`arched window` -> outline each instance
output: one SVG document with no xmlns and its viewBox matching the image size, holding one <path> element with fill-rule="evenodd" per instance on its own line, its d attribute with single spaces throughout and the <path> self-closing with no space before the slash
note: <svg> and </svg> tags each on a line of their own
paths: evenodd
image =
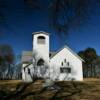
<svg viewBox="0 0 100 100">
<path fill-rule="evenodd" d="M 63 62 L 61 62 L 62 67 L 63 66 Z"/>
<path fill-rule="evenodd" d="M 45 44 L 45 37 L 43 36 L 38 36 L 37 41 L 37 43 L 41 44 Z"/>
<path fill-rule="evenodd" d="M 37 63 L 37 67 L 38 66 L 44 65 L 44 60 L 43 59 L 39 59 Z"/>
<path fill-rule="evenodd" d="M 69 67 L 69 62 L 67 62 L 67 63 Z"/>
<path fill-rule="evenodd" d="M 66 63 L 66 59 L 64 59 L 65 64 Z"/>
</svg>

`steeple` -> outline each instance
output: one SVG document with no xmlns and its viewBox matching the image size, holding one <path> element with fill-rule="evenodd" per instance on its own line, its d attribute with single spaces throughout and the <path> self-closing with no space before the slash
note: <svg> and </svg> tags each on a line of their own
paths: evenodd
<svg viewBox="0 0 100 100">
<path fill-rule="evenodd" d="M 41 31 L 32 33 L 33 35 L 33 53 L 35 49 L 36 51 L 43 60 L 48 61 L 49 61 L 49 33 L 43 32 L 44 31 Z"/>
</svg>

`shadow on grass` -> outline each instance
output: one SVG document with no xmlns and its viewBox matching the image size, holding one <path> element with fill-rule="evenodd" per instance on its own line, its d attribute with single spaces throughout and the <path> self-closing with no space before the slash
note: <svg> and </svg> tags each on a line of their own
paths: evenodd
<svg viewBox="0 0 100 100">
<path fill-rule="evenodd" d="M 61 83 L 59 82 L 55 83 L 55 85 L 61 87 L 61 89 L 56 89 L 56 88 L 52 90 L 48 90 L 48 88 L 44 88 L 42 87 L 38 89 L 40 90 L 34 90 L 34 87 L 36 87 L 35 84 L 36 86 L 35 82 L 39 80 L 37 80 L 31 83 L 21 83 L 17 85 L 15 90 L 14 91 L 10 91 L 9 89 L 9 91 L 5 91 L 1 90 L 0 93 L 0 100 L 22 100 L 30 96 L 33 96 L 31 97 L 35 99 L 28 99 L 31 100 L 41 100 L 39 99 L 44 98 L 48 95 L 45 95 L 45 93 L 49 92 L 53 94 L 51 95 L 49 100 L 62 100 L 62 98 L 65 98 L 67 100 L 71 100 L 70 98 L 75 95 L 80 94 L 82 92 L 82 88 L 80 88 L 78 83 L 73 81 L 74 82 L 67 82 L 69 83 L 64 82 L 66 83 L 62 82 Z M 40 83 L 39 83 L 40 85 L 42 84 Z M 27 89 L 30 88 L 30 90 Z M 66 94 L 61 94 L 64 93 Z"/>
<path fill-rule="evenodd" d="M 61 100 L 63 98 L 64 99 L 65 97 L 66 100 L 70 100 L 70 97 L 74 96 L 72 95 L 80 94 L 82 91 L 83 90 L 79 88 L 77 83 L 73 81 L 69 84 L 71 85 L 66 84 L 66 86 L 63 86 L 62 85 L 62 89 L 57 91 L 51 98 L 50 100 Z M 67 89 L 66 92 L 67 94 L 63 96 L 64 95 L 61 95 L 64 90 L 64 88 L 66 88 L 67 87 L 68 91 Z M 69 91 L 69 89 L 70 89 L 70 90 Z"/>
</svg>

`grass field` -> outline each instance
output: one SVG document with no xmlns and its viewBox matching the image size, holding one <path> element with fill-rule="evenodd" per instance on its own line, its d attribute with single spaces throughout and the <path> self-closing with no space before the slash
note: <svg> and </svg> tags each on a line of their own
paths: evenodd
<svg viewBox="0 0 100 100">
<path fill-rule="evenodd" d="M 68 82 L 70 81 L 63 82 L 65 81 L 61 82 L 57 82 L 56 84 L 61 87 L 61 90 L 59 91 L 44 89 L 42 86 L 43 80 L 39 80 L 34 83 L 24 83 L 20 80 L 8 80 L 2 81 L 1 79 L 0 84 L 0 100 L 100 100 L 100 79 L 88 78 L 89 79 L 84 79 L 84 81 L 82 82 Z M 23 88 L 24 87 L 26 88 Z"/>
</svg>

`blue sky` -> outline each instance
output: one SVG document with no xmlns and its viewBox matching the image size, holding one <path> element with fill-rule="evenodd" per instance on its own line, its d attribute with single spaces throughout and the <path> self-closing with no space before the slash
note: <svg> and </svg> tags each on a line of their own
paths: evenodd
<svg viewBox="0 0 100 100">
<path fill-rule="evenodd" d="M 81 50 L 83 50 L 88 47 L 92 47 L 96 49 L 97 52 L 100 56 L 100 8 L 98 5 L 98 4 L 94 7 L 90 17 L 89 18 L 88 22 L 83 26 L 76 29 L 71 30 L 68 35 L 64 37 L 59 37 L 56 33 L 55 35 L 55 31 L 49 28 L 48 25 L 48 14 L 46 10 L 42 11 L 44 12 L 30 10 L 25 7 L 22 1 L 21 3 L 20 0 L 13 0 L 12 5 L 11 3 L 9 7 L 8 5 L 6 9 L 2 9 L 2 11 L 5 15 L 7 19 L 7 22 L 9 26 L 8 28 L 3 27 L 3 25 L 0 25 L 0 31 L 1 29 L 0 36 L 0 44 L 9 44 L 13 47 L 14 51 L 16 54 L 20 54 L 25 50 L 31 50 L 32 48 L 32 32 L 41 31 L 45 31 L 51 33 L 50 38 L 50 49 L 52 50 L 56 50 L 60 48 L 64 45 L 66 44 L 70 47 L 75 51 L 77 52 Z M 10 3 L 9 1 L 8 3 Z"/>
</svg>

